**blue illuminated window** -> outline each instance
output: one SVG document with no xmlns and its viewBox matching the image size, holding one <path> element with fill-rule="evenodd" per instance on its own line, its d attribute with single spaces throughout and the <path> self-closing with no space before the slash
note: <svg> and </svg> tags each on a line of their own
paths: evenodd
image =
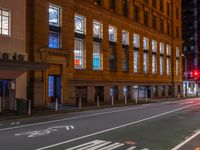
<svg viewBox="0 0 200 150">
<path fill-rule="evenodd" d="M 48 91 L 48 95 L 49 97 L 53 97 L 54 95 L 54 77 L 53 76 L 49 76 L 48 81 L 48 86 L 49 84 Z"/>
<path fill-rule="evenodd" d="M 56 32 L 50 31 L 49 36 L 49 48 L 60 48 L 60 33 Z"/>
<path fill-rule="evenodd" d="M 49 24 L 55 26 L 60 26 L 60 8 L 52 5 L 50 5 L 49 8 Z"/>
</svg>

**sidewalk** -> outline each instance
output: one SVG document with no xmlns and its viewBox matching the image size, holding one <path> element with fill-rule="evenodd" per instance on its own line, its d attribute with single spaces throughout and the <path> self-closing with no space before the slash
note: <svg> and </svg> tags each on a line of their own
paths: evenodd
<svg viewBox="0 0 200 150">
<path fill-rule="evenodd" d="M 148 99 L 148 101 L 145 100 L 147 99 L 139 99 L 136 105 L 135 101 L 128 101 L 126 105 L 124 101 L 120 101 L 114 102 L 114 106 L 111 105 L 111 102 L 100 102 L 100 106 L 98 107 L 95 103 L 93 104 L 82 105 L 82 108 L 77 107 L 79 106 L 74 106 L 58 105 L 58 110 L 59 111 L 55 112 L 55 104 L 52 104 L 47 107 L 35 108 L 31 110 L 31 116 L 25 115 L 27 114 L 21 115 L 16 115 L 16 113 L 14 112 L 1 112 L 0 115 L 0 121 L 6 120 L 17 119 L 27 118 L 40 116 L 51 115 L 59 114 L 64 113 L 69 113 L 74 112 L 91 110 L 109 108 L 116 107 L 129 106 L 145 104 L 152 103 L 163 102 L 172 101 L 183 100 L 187 98 L 179 98 L 181 99 L 175 98 L 160 98 L 158 99 Z"/>
</svg>

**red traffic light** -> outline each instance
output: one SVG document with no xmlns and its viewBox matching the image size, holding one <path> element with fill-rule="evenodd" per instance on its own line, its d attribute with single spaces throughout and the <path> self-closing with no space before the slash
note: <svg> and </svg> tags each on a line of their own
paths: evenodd
<svg viewBox="0 0 200 150">
<path fill-rule="evenodd" d="M 196 69 L 194 72 L 193 70 L 193 76 L 195 80 L 199 78 L 199 73 Z"/>
</svg>

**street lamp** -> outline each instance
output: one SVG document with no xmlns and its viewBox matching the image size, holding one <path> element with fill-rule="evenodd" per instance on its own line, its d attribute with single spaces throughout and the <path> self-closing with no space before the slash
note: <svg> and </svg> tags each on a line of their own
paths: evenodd
<svg viewBox="0 0 200 150">
<path fill-rule="evenodd" d="M 185 97 L 187 97 L 187 60 L 186 55 L 182 54 L 182 58 L 183 57 L 185 61 L 184 60 L 185 73 Z"/>
</svg>

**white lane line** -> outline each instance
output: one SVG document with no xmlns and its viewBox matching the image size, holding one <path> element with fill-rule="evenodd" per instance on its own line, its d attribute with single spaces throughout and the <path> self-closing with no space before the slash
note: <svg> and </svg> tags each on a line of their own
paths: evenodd
<svg viewBox="0 0 200 150">
<path fill-rule="evenodd" d="M 177 150 L 182 147 L 190 141 L 199 135 L 200 135 L 200 130 L 198 131 L 193 135 L 178 145 L 172 149 L 170 150 Z"/>
<path fill-rule="evenodd" d="M 135 107 L 131 108 L 118 110 L 106 112 L 93 114 L 80 116 L 76 117 L 73 117 L 64 119 L 54 120 L 42 122 L 30 124 L 18 126 L 13 127 L 5 128 L 0 129 L 0 131 L 5 131 L 14 129 L 23 128 L 27 127 L 40 125 L 53 123 L 58 122 L 66 121 L 71 120 L 77 119 L 90 117 L 104 115 L 115 113 L 127 111 L 131 110 L 135 110 L 144 108 L 149 107 L 149 105 L 147 106 Z"/>
<path fill-rule="evenodd" d="M 193 105 L 187 106 L 173 110 L 157 115 L 146 118 L 136 121 L 132 122 L 122 125 L 111 128 L 97 132 L 83 136 L 69 140 L 62 142 L 51 145 L 44 147 L 36 149 L 37 150 L 43 150 L 49 148 L 50 148 L 64 144 L 68 143 L 82 139 L 90 137 L 96 135 L 103 133 L 104 133 L 114 130 L 125 127 L 127 127 L 127 126 L 139 123 L 149 120 L 163 116 L 169 114 L 182 110 L 188 108 L 195 106 L 197 105 L 195 104 Z"/>
</svg>

